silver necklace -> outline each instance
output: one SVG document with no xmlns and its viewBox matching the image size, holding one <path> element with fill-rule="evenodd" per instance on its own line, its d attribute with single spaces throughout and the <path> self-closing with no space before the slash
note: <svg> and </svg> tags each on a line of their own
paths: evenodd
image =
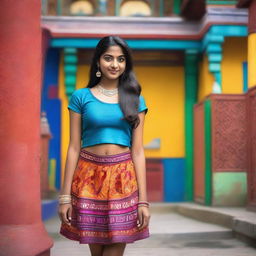
<svg viewBox="0 0 256 256">
<path fill-rule="evenodd" d="M 107 89 L 103 88 L 99 83 L 97 87 L 100 92 L 106 96 L 110 97 L 116 95 L 118 92 L 118 88 L 112 89 Z"/>
</svg>

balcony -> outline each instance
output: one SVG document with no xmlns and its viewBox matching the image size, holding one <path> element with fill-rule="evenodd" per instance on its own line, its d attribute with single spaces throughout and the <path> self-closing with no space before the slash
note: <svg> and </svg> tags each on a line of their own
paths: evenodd
<svg viewBox="0 0 256 256">
<path fill-rule="evenodd" d="M 179 14 L 180 10 L 180 6 L 181 0 L 143 0 L 145 1 L 137 0 L 139 1 L 131 0 L 42 0 L 42 15 L 45 16 L 114 16 L 137 17 L 168 17 L 173 15 L 175 16 Z"/>
</svg>

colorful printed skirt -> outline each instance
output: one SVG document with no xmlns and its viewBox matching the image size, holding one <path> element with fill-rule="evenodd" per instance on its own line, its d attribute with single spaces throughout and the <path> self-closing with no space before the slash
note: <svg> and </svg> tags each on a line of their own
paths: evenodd
<svg viewBox="0 0 256 256">
<path fill-rule="evenodd" d="M 141 230 L 137 229 L 138 209 L 138 187 L 135 170 L 130 151 L 113 155 L 97 155 L 87 151 L 82 148 L 80 154 L 77 166 L 74 172 L 71 188 L 72 201 L 72 214 L 71 225 L 61 222 L 60 234 L 71 240 L 76 240 L 83 244 L 98 243 L 102 244 L 121 243 L 132 243 L 137 240 L 144 239 L 150 236 L 148 226 Z"/>
</svg>

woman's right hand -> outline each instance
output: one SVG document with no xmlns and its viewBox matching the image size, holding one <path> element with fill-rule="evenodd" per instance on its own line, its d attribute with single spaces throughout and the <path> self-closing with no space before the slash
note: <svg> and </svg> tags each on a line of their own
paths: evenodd
<svg viewBox="0 0 256 256">
<path fill-rule="evenodd" d="M 69 204 L 60 204 L 58 208 L 58 214 L 61 221 L 69 225 L 71 225 L 72 208 L 72 207 L 71 203 L 67 203 Z"/>
</svg>

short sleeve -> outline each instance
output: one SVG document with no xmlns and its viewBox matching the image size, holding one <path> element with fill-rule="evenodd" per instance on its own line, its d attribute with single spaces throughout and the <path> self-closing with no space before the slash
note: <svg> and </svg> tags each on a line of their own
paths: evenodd
<svg viewBox="0 0 256 256">
<path fill-rule="evenodd" d="M 79 95 L 77 89 L 76 92 L 75 90 L 71 96 L 68 106 L 68 109 L 72 109 L 71 110 L 80 114 L 81 114 L 81 104 Z"/>
<path fill-rule="evenodd" d="M 139 100 L 139 105 L 138 112 L 140 112 L 145 111 L 145 115 L 148 111 L 148 106 L 147 108 L 146 103 L 144 98 L 141 94 L 139 98 L 140 102 Z"/>
</svg>

